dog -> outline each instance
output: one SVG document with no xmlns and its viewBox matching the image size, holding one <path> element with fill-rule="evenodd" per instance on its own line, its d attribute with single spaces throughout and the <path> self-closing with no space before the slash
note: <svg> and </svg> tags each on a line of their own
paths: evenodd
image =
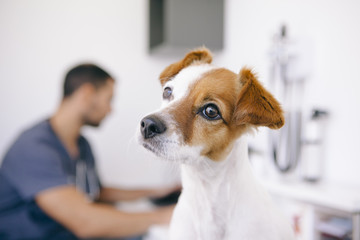
<svg viewBox="0 0 360 240">
<path fill-rule="evenodd" d="M 169 231 L 171 240 L 290 240 L 295 239 L 290 225 L 278 212 L 272 204 L 270 197 L 254 177 L 248 159 L 248 149 L 245 135 L 252 129 L 263 126 L 273 129 L 280 129 L 284 124 L 284 118 L 282 108 L 278 102 L 258 81 L 255 74 L 249 68 L 243 68 L 238 75 L 229 70 L 211 65 L 212 55 L 208 48 L 202 47 L 189 52 L 183 59 L 168 66 L 160 75 L 160 82 L 163 89 L 163 104 L 159 110 L 143 118 L 140 123 L 139 142 L 146 148 L 161 158 L 181 164 L 181 173 L 183 189 L 172 218 Z"/>
</svg>

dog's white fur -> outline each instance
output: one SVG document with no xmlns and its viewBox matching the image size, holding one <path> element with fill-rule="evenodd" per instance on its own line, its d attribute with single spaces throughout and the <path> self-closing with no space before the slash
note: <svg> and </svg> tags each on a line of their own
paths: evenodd
<svg viewBox="0 0 360 240">
<path fill-rule="evenodd" d="M 180 199 L 175 211 L 171 225 L 170 232 L 172 240 L 192 239 L 201 240 L 287 240 L 294 239 L 290 226 L 277 211 L 273 206 L 269 196 L 257 182 L 252 173 L 251 167 L 247 159 L 247 148 L 246 137 L 242 136 L 236 143 L 232 151 L 225 161 L 217 162 L 208 161 L 208 167 L 205 168 L 199 164 L 189 165 L 184 164 L 181 166 L 182 172 L 183 191 Z"/>
<path fill-rule="evenodd" d="M 220 161 L 213 161 L 200 154 L 204 146 L 189 146 L 184 144 L 182 135 L 169 111 L 177 102 L 186 97 L 191 90 L 190 85 L 195 82 L 204 74 L 215 68 L 207 63 L 184 68 L 170 81 L 165 84 L 163 88 L 169 87 L 173 88 L 173 95 L 171 100 L 164 100 L 161 109 L 152 114 L 159 116 L 166 123 L 167 131 L 150 139 L 145 139 L 139 135 L 139 140 L 141 144 L 162 158 L 181 163 L 183 190 L 174 213 L 170 228 L 170 240 L 290 240 L 294 238 L 290 225 L 283 218 L 274 208 L 270 198 L 266 192 L 257 182 L 253 174 L 248 160 L 246 136 L 242 135 L 235 143 L 226 158 Z"/>
</svg>

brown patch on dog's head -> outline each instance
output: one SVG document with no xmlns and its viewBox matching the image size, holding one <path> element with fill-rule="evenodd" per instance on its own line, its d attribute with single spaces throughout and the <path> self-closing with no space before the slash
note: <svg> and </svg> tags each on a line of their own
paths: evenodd
<svg viewBox="0 0 360 240">
<path fill-rule="evenodd" d="M 277 129 L 281 128 L 284 124 L 284 119 L 283 112 L 278 101 L 260 84 L 253 73 L 249 69 L 245 68 L 241 70 L 239 77 L 242 87 L 240 94 L 238 99 L 237 108 L 234 114 L 234 120 L 237 125 L 248 124 L 255 126 L 264 126 L 268 127 L 272 129 Z"/>
<path fill-rule="evenodd" d="M 212 54 L 207 48 L 203 47 L 194 50 L 190 52 L 181 60 L 168 66 L 160 75 L 160 80 L 162 87 L 168 81 L 181 71 L 184 68 L 193 64 L 200 63 L 211 63 L 212 61 Z"/>
<path fill-rule="evenodd" d="M 200 78 L 189 87 L 189 95 L 177 104 L 170 113 L 174 118 L 177 124 L 179 133 L 183 136 L 185 145 L 204 146 L 201 154 L 215 161 L 222 160 L 230 151 L 235 140 L 245 132 L 252 126 L 265 126 L 273 129 L 277 129 L 283 126 L 284 122 L 283 113 L 279 103 L 276 100 L 258 81 L 253 73 L 248 69 L 244 68 L 238 75 L 226 69 L 220 68 L 209 71 Z M 221 119 L 215 120 L 206 119 L 201 112 L 207 104 L 215 104 L 221 115 Z"/>
<path fill-rule="evenodd" d="M 206 156 L 215 161 L 222 159 L 229 149 L 232 142 L 244 131 L 245 127 L 235 126 L 232 122 L 232 117 L 236 107 L 237 98 L 240 91 L 241 85 L 238 79 L 238 75 L 224 68 L 216 68 L 206 73 L 189 87 L 189 94 L 170 109 L 169 113 L 174 119 L 176 123 L 178 133 L 182 136 L 183 141 L 185 145 L 196 146 L 200 145 L 203 146 L 202 155 Z M 205 107 L 210 104 L 215 105 L 221 114 L 221 119 L 215 120 L 210 120 L 205 117 L 203 113 Z"/>
<path fill-rule="evenodd" d="M 200 118 L 202 126 L 193 126 L 198 117 L 200 109 L 209 103 L 213 103 L 220 108 L 222 117 L 226 122 L 230 122 L 233 111 L 235 107 L 236 97 L 233 90 L 237 88 L 236 79 L 236 75 L 230 71 L 225 69 L 216 69 L 209 72 L 189 87 L 191 89 L 188 96 L 176 104 L 172 109 L 170 114 L 174 116 L 185 143 L 193 142 L 194 132 L 204 134 L 210 137 L 211 133 L 209 130 L 203 128 L 207 122 L 205 119 Z M 212 123 L 210 124 L 213 126 L 216 124 Z"/>
<path fill-rule="evenodd" d="M 199 76 L 194 76 L 195 81 L 188 87 L 188 94 L 166 110 L 168 114 L 172 116 L 176 126 L 177 133 L 181 138 L 184 145 L 193 146 L 202 146 L 201 155 L 205 156 L 214 161 L 220 161 L 229 153 L 235 140 L 251 127 L 265 126 L 274 129 L 280 128 L 284 123 L 283 113 L 279 103 L 276 100 L 258 81 L 255 76 L 250 70 L 245 68 L 241 70 L 240 74 L 236 74 L 224 68 L 215 68 Z M 204 109 L 210 105 L 216 107 L 221 117 L 216 119 L 209 119 L 204 114 Z M 178 77 L 173 81 L 182 81 Z"/>
<path fill-rule="evenodd" d="M 215 161 L 221 160 L 228 154 L 232 147 L 233 142 L 244 132 L 245 127 L 235 126 L 232 121 L 233 113 L 236 107 L 236 102 L 241 85 L 237 82 L 238 78 L 236 74 L 224 68 L 220 68 L 209 72 L 205 75 L 203 77 L 193 89 L 197 91 L 193 94 L 196 98 L 194 104 L 197 108 L 212 103 L 216 105 L 221 115 L 221 120 L 210 121 L 198 114 L 196 121 L 194 123 L 195 133 L 192 140 L 194 145 L 202 143 L 204 147 L 201 154 Z"/>
</svg>

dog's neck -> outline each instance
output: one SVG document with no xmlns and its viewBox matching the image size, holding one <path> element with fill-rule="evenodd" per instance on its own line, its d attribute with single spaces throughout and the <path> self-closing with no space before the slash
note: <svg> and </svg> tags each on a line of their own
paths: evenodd
<svg viewBox="0 0 360 240">
<path fill-rule="evenodd" d="M 243 136 L 235 142 L 233 148 L 227 157 L 223 161 L 215 162 L 208 159 L 202 159 L 193 165 L 182 165 L 182 178 L 184 190 L 183 192 L 190 201 L 192 206 L 196 206 L 196 209 L 192 209 L 195 218 L 199 220 L 208 222 L 207 226 L 211 225 L 216 226 L 208 233 L 210 238 L 203 237 L 206 239 L 213 239 L 213 236 L 220 237 L 216 239 L 223 239 L 226 234 L 226 225 L 235 207 L 239 205 L 239 200 L 249 197 L 252 193 L 251 187 L 256 180 L 252 181 L 253 177 L 248 158 L 248 148 L 246 138 Z M 200 224 L 197 228 L 201 228 Z"/>
<path fill-rule="evenodd" d="M 216 191 L 216 189 L 220 191 L 225 190 L 225 187 L 230 187 L 232 183 L 238 184 L 237 179 L 247 177 L 249 168 L 248 155 L 248 148 L 246 138 L 247 137 L 241 136 L 234 144 L 230 152 L 224 160 L 216 162 L 205 158 L 195 159 L 193 164 L 182 164 L 183 183 L 184 187 L 195 188 L 198 190 L 202 187 L 208 191 Z"/>
</svg>

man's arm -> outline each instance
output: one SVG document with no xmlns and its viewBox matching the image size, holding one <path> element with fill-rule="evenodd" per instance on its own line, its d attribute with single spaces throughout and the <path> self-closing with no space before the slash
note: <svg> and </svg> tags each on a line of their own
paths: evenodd
<svg viewBox="0 0 360 240">
<path fill-rule="evenodd" d="M 138 235 L 145 233 L 151 225 L 158 224 L 168 224 L 171 218 L 173 207 L 162 208 L 156 211 L 144 213 L 128 213 L 119 211 L 113 207 L 103 204 L 89 202 L 83 194 L 77 191 L 75 187 L 71 186 L 61 186 L 40 192 L 35 199 L 40 208 L 51 217 L 67 228 L 77 236 L 82 238 L 97 237 L 122 237 Z"/>
<path fill-rule="evenodd" d="M 172 187 L 163 188 L 157 189 L 151 189 L 135 190 L 131 190 L 121 189 L 109 187 L 105 187 L 101 189 L 99 200 L 105 202 L 129 201 L 147 197 L 154 198 L 158 198 L 163 197 L 171 193 L 176 191 L 180 191 L 180 186 L 174 186 Z"/>
</svg>

